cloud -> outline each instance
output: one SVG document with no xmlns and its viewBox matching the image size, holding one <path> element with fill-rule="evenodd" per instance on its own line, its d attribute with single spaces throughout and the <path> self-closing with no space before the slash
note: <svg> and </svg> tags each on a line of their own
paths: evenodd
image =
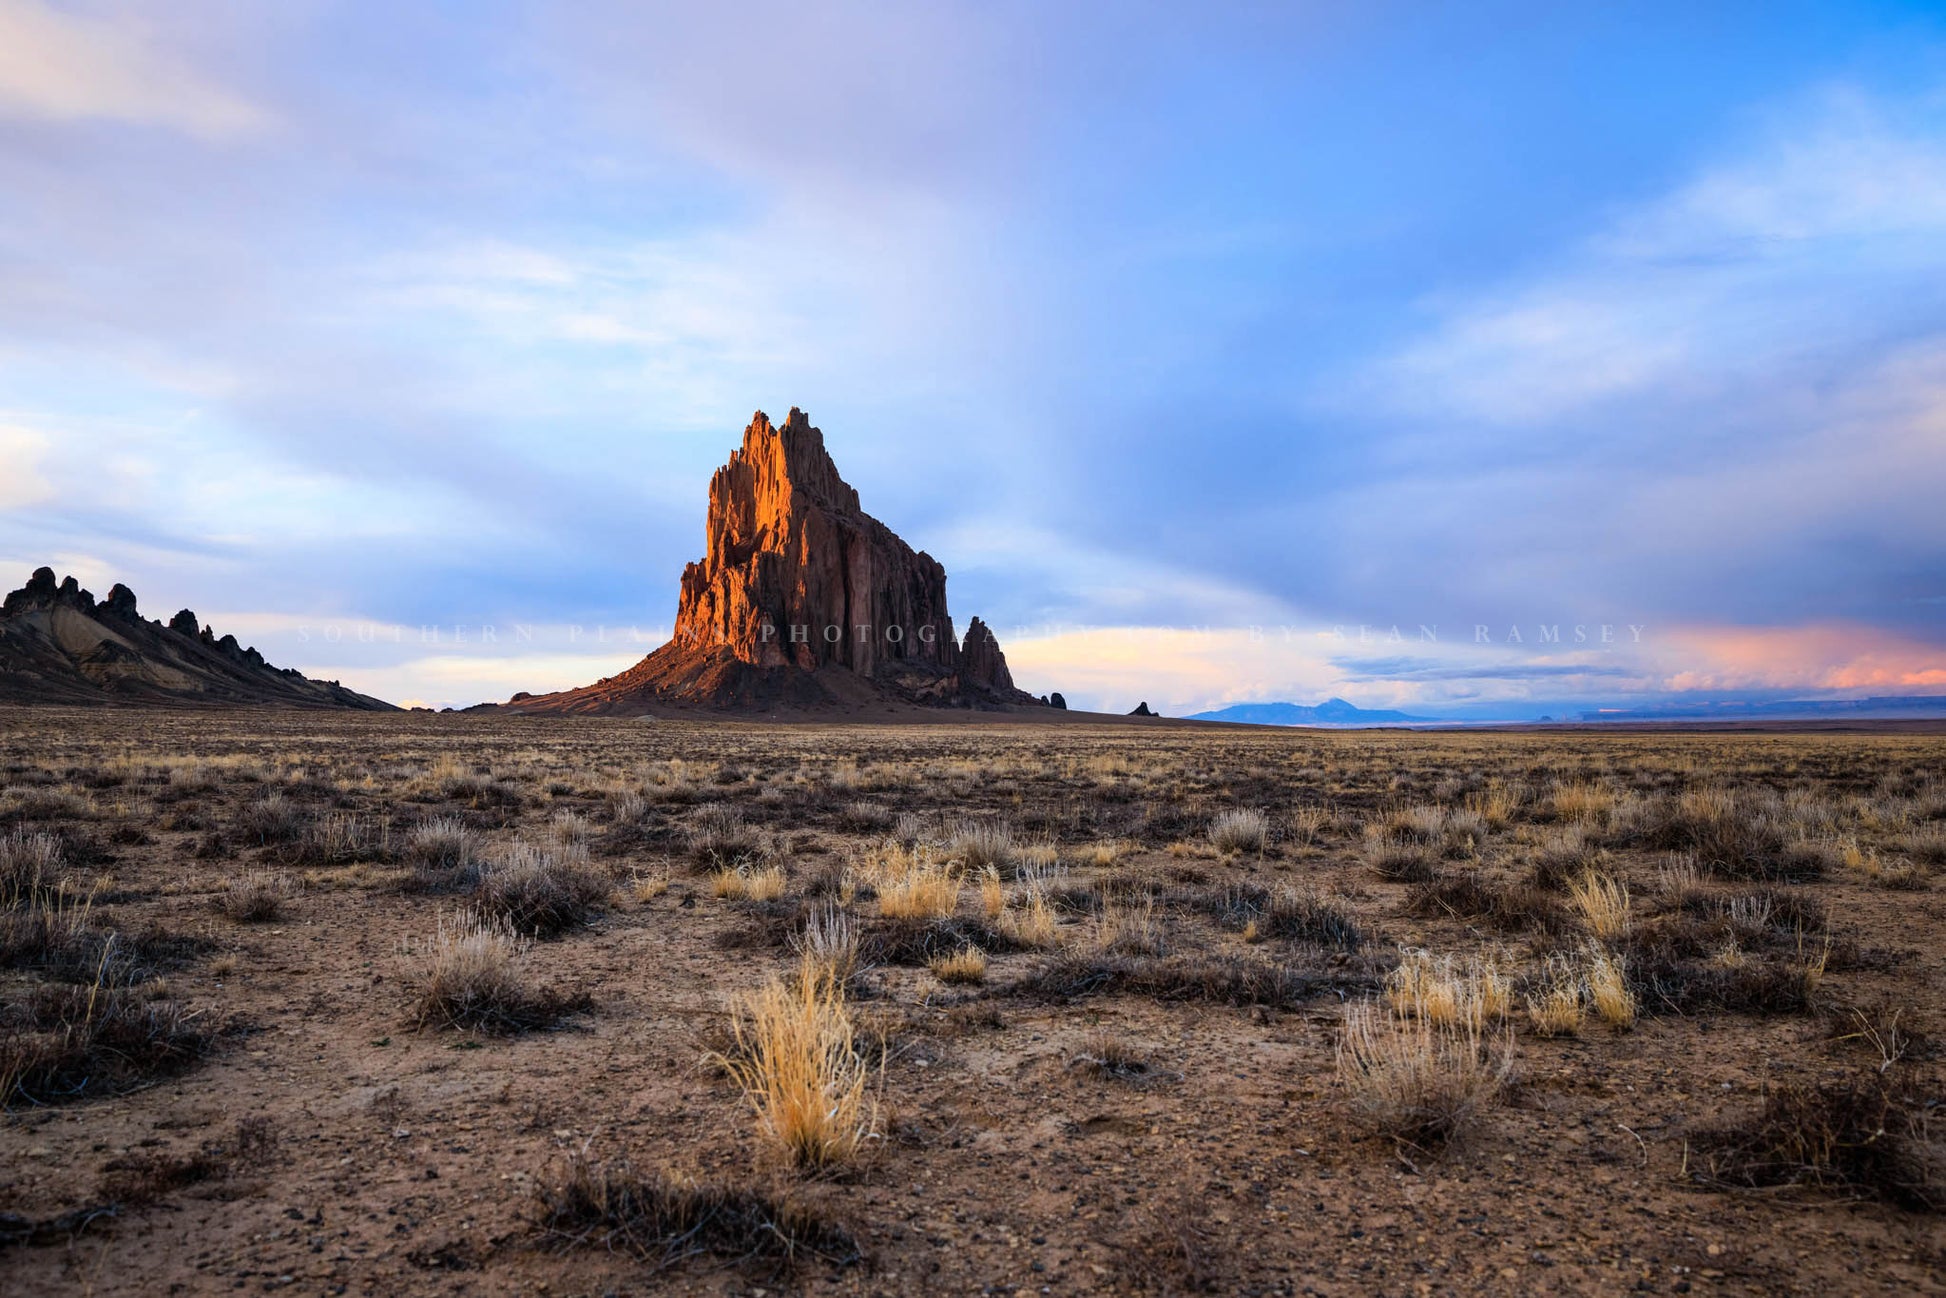
<svg viewBox="0 0 1946 1298">
<path fill-rule="evenodd" d="M 108 120 L 170 128 L 217 141 L 260 132 L 272 123 L 267 111 L 201 76 L 156 40 L 150 26 L 132 17 L 92 18 L 61 11 L 39 0 L 0 0 L 0 114 L 60 121 Z"/>
<path fill-rule="evenodd" d="M 1816 624 L 1796 627 L 1685 627 L 1669 632 L 1670 650 L 1663 655 L 1670 668 L 1663 687 L 1676 691 L 1775 689 L 1861 693 L 1946 693 L 1946 660 L 1938 647 L 1866 625 Z"/>
<path fill-rule="evenodd" d="M 1946 265 L 1946 142 L 1934 110 L 1879 105 L 1855 93 L 1829 91 L 1783 111 L 1764 142 L 1750 154 L 1721 163 L 1641 208 L 1620 215 L 1573 247 L 1544 259 L 1531 280 L 1454 301 L 1431 300 L 1438 327 L 1380 362 L 1353 388 L 1357 398 L 1419 414 L 1543 428 L 1596 405 L 1656 391 L 1720 393 L 1728 383 L 1762 381 L 1784 357 L 1829 358 L 1901 319 L 1936 323 L 1925 298 L 1901 293 L 1916 277 L 1935 277 Z"/>
<path fill-rule="evenodd" d="M 15 509 L 42 502 L 53 495 L 53 487 L 43 473 L 43 463 L 49 451 L 49 440 L 45 434 L 29 428 L 0 424 L 0 509 Z"/>
</svg>

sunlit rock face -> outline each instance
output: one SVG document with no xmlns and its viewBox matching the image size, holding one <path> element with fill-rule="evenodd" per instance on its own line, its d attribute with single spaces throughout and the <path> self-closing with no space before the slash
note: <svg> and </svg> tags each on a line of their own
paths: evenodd
<svg viewBox="0 0 1946 1298">
<path fill-rule="evenodd" d="M 1003 653 L 991 629 L 975 617 L 963 642 L 955 638 L 943 566 L 861 509 L 857 491 L 842 479 L 819 430 L 795 407 L 781 425 L 756 412 L 738 448 L 710 480 L 704 557 L 683 570 L 673 638 L 626 672 L 576 691 L 512 699 L 508 706 L 524 711 L 627 712 L 655 704 L 741 709 L 841 706 L 866 709 L 878 704 L 989 708 L 1044 705 L 1015 687 Z"/>
<path fill-rule="evenodd" d="M 744 432 L 742 445 L 710 482 L 705 558 L 684 569 L 675 633 L 676 643 L 695 648 L 725 647 L 741 661 L 764 667 L 792 665 L 809 670 L 836 664 L 868 677 L 890 664 L 923 664 L 951 673 L 959 660 L 946 599 L 944 569 L 930 555 L 915 551 L 881 522 L 862 511 L 856 490 L 844 482 L 824 446 L 823 434 L 795 407 L 780 427 L 759 411 Z"/>
</svg>

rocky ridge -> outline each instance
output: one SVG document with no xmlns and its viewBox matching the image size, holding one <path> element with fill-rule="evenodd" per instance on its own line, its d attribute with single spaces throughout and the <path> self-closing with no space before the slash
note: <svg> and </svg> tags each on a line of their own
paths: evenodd
<svg viewBox="0 0 1946 1298">
<path fill-rule="evenodd" d="M 97 705 L 112 704 L 172 704 L 392 710 L 392 705 L 347 689 L 335 681 L 312 681 L 294 670 L 274 668 L 255 648 L 242 646 L 233 635 L 218 636 L 189 610 L 181 610 L 166 623 L 142 618 L 135 593 L 119 582 L 99 601 L 72 576 L 58 582 L 51 568 L 42 567 L 0 604 L 0 703 Z"/>
</svg>

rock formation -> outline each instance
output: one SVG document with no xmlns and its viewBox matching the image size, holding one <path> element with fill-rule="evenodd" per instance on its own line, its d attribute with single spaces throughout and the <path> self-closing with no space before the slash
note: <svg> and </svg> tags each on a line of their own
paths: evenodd
<svg viewBox="0 0 1946 1298">
<path fill-rule="evenodd" d="M 654 704 L 738 708 L 862 706 L 883 702 L 985 708 L 1041 704 L 1015 687 L 997 639 L 980 619 L 970 621 L 964 641 L 956 640 L 947 604 L 945 570 L 928 553 L 916 552 L 880 521 L 862 511 L 856 490 L 844 482 L 825 447 L 822 433 L 795 407 L 781 426 L 757 411 L 739 447 L 710 480 L 704 556 L 683 571 L 673 638 L 627 672 L 580 690 L 509 700 L 521 711 L 638 712 Z"/>
<path fill-rule="evenodd" d="M 1136 708 L 1132 710 L 1126 715 L 1142 717 L 1152 717 L 1158 714 L 1152 711 L 1146 701 L 1141 701 Z"/>
<path fill-rule="evenodd" d="M 0 605 L 0 703 L 233 705 L 390 710 L 392 705 L 354 692 L 334 682 L 312 681 L 293 670 L 270 667 L 255 648 L 242 648 L 232 635 L 219 640 L 186 609 L 166 624 L 141 618 L 135 594 L 119 582 L 101 603 L 72 576 L 57 584 L 53 570 L 43 567 Z"/>
</svg>

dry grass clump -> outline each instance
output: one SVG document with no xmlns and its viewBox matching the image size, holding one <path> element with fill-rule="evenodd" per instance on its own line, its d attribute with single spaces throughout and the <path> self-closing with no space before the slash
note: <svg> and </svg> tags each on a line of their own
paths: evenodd
<svg viewBox="0 0 1946 1298">
<path fill-rule="evenodd" d="M 102 944 L 93 981 L 35 986 L 21 999 L 0 1006 L 0 1109 L 22 1104 L 37 1106 L 126 1091 L 157 1077 L 176 1073 L 209 1051 L 216 1032 L 206 1020 L 176 1001 L 155 995 L 159 985 L 145 988 L 135 983 L 111 936 Z"/>
<path fill-rule="evenodd" d="M 1272 889 L 1250 883 L 1230 888 L 1219 897 L 1212 908 L 1223 926 L 1239 932 L 1247 943 L 1274 940 L 1293 942 L 1356 953 L 1368 940 L 1348 910 L 1314 893 L 1286 888 Z"/>
<path fill-rule="evenodd" d="M 1130 844 L 1120 839 L 1098 840 L 1080 850 L 1079 859 L 1083 865 L 1098 868 L 1109 868 L 1115 866 L 1132 850 Z"/>
<path fill-rule="evenodd" d="M 585 1007 L 586 1001 L 570 1001 L 531 986 L 523 966 L 528 946 L 505 916 L 488 916 L 468 911 L 440 916 L 433 938 L 416 952 L 417 966 L 408 977 L 414 993 L 413 1021 L 417 1027 L 453 1027 L 492 1033 L 510 1033 L 550 1026 L 571 1010 Z"/>
<path fill-rule="evenodd" d="M 54 834 L 17 827 L 0 839 L 0 907 L 19 905 L 41 888 L 44 882 L 58 878 L 64 863 L 61 840 Z"/>
<path fill-rule="evenodd" d="M 1526 980 L 1528 989 L 1524 997 L 1525 1011 L 1531 1027 L 1538 1035 L 1551 1038 L 1579 1035 L 1585 1025 L 1587 1008 L 1587 988 L 1580 969 L 1570 957 L 1550 956 L 1537 973 Z"/>
<path fill-rule="evenodd" d="M 1576 781 L 1556 785 L 1549 796 L 1549 806 L 1556 819 L 1568 822 L 1599 822 L 1605 819 L 1615 807 L 1617 799 L 1613 791 L 1603 786 L 1585 781 Z"/>
<path fill-rule="evenodd" d="M 849 982 L 859 966 L 860 933 L 856 918 L 838 906 L 826 904 L 811 908 L 804 916 L 802 928 L 792 937 L 791 943 L 802 959 L 816 966 L 821 976 L 840 986 Z"/>
<path fill-rule="evenodd" d="M 1261 811 L 1247 808 L 1233 808 L 1220 812 L 1213 820 L 1208 831 L 1209 841 L 1223 854 L 1263 853 L 1269 844 L 1269 821 Z"/>
<path fill-rule="evenodd" d="M 1619 951 L 1626 958 L 1629 983 L 1645 1011 L 1689 1013 L 1711 1009 L 1745 1013 L 1792 1013 L 1808 1009 L 1835 945 L 1821 912 L 1811 909 L 1807 899 L 1759 893 L 1727 898 L 1703 897 L 1706 913 L 1663 916 L 1634 926 Z"/>
<path fill-rule="evenodd" d="M 457 816 L 432 817 L 414 826 L 407 834 L 404 847 L 405 860 L 414 868 L 416 881 L 425 886 L 452 886 L 462 881 L 478 861 L 478 837 Z"/>
<path fill-rule="evenodd" d="M 712 895 L 725 900 L 759 902 L 775 900 L 783 894 L 787 885 L 787 877 L 779 866 L 754 867 L 744 864 L 715 871 L 709 876 L 709 884 Z"/>
<path fill-rule="evenodd" d="M 1877 1197 L 1913 1210 L 1946 1211 L 1946 1144 L 1935 1129 L 1938 1096 L 1908 1076 L 1867 1069 L 1844 1081 L 1820 1084 L 1786 1083 L 1770 1091 L 1760 1112 L 1743 1121 L 1692 1135 L 1692 1166 L 1700 1166 L 1699 1179 L 1718 1187 L 1814 1186 Z"/>
<path fill-rule="evenodd" d="M 644 820 L 649 813 L 649 801 L 642 791 L 632 788 L 621 788 L 610 792 L 605 800 L 609 820 L 616 825 L 634 825 Z"/>
<path fill-rule="evenodd" d="M 1371 1004 L 1353 1006 L 1347 1013 L 1337 1056 L 1338 1073 L 1358 1113 L 1377 1131 L 1407 1145 L 1433 1149 L 1460 1138 L 1500 1096 L 1512 1072 L 1511 1038 L 1485 1032 L 1476 1022 L 1442 1026 L 1427 1017 L 1398 1018 Z"/>
<path fill-rule="evenodd" d="M 1673 798 L 1665 796 L 1636 803 L 1628 817 L 1617 819 L 1612 837 L 1631 845 L 1692 853 L 1700 869 L 1715 877 L 1736 880 L 1799 881 L 1818 877 L 1827 866 L 1830 852 L 1811 844 L 1803 828 L 1803 807 L 1794 808 L 1773 794 L 1711 784 L 1692 787 Z"/>
<path fill-rule="evenodd" d="M 977 984 L 985 981 L 987 970 L 986 954 L 976 946 L 966 945 L 953 952 L 936 956 L 928 961 L 927 967 L 940 981 L 950 984 Z"/>
<path fill-rule="evenodd" d="M 1603 854 L 1590 838 L 1584 825 L 1573 824 L 1548 830 L 1533 853 L 1529 879 L 1535 886 L 1545 889 L 1563 889 L 1572 881 L 1597 870 L 1603 860 Z"/>
<path fill-rule="evenodd" d="M 1025 946 L 1049 946 L 1055 941 L 1057 934 L 1057 918 L 1044 887 L 1028 887 L 1016 900 L 1016 904 L 1004 912 L 1001 921 L 1002 929 L 1013 941 Z"/>
<path fill-rule="evenodd" d="M 1385 999 L 1399 1015 L 1422 1019 L 1437 1026 L 1481 1028 L 1506 1016 L 1512 1005 L 1512 986 L 1495 958 L 1438 956 L 1423 950 L 1408 951 L 1397 968 L 1385 980 Z"/>
<path fill-rule="evenodd" d="M 1879 886 L 1900 890 L 1922 890 L 1930 885 L 1927 871 L 1911 860 L 1887 860 L 1875 849 L 1862 846 L 1854 841 L 1840 845 L 1836 856 L 1840 865 Z"/>
<path fill-rule="evenodd" d="M 980 908 L 989 922 L 998 921 L 1006 909 L 1008 901 L 1007 894 L 997 871 L 990 868 L 981 874 L 979 883 Z"/>
<path fill-rule="evenodd" d="M 303 864 L 331 865 L 383 859 L 390 855 L 389 836 L 384 829 L 353 813 L 333 812 L 312 821 L 305 826 L 288 858 Z"/>
<path fill-rule="evenodd" d="M 585 845 L 548 847 L 517 842 L 509 846 L 502 859 L 482 867 L 474 891 L 475 903 L 485 915 L 503 917 L 517 932 L 537 936 L 552 936 L 585 923 L 610 892 L 610 879 L 591 864 Z"/>
<path fill-rule="evenodd" d="M 702 865 L 720 868 L 732 868 L 756 856 L 761 851 L 762 841 L 757 831 L 746 823 L 737 809 L 712 802 L 698 809 L 696 822 L 689 832 L 689 847 L 694 858 Z"/>
<path fill-rule="evenodd" d="M 1935 822 L 1902 835 L 1898 841 L 1899 849 L 1910 857 L 1915 863 L 1930 867 L 1946 866 L 1946 823 Z"/>
<path fill-rule="evenodd" d="M 1138 902 L 1111 902 L 1102 906 L 1095 918 L 1092 941 L 1095 949 L 1118 954 L 1155 957 L 1167 954 L 1169 943 L 1166 926 L 1157 918 L 1153 900 L 1145 898 Z"/>
<path fill-rule="evenodd" d="M 1487 821 L 1475 811 L 1428 804 L 1395 809 L 1366 827 L 1367 838 L 1397 845 L 1422 847 L 1435 859 L 1443 857 L 1460 858 L 1476 854 L 1487 837 Z"/>
<path fill-rule="evenodd" d="M 1324 807 L 1309 806 L 1294 809 L 1287 819 L 1287 828 L 1290 839 L 1303 846 L 1314 846 L 1334 820 L 1331 811 Z"/>
<path fill-rule="evenodd" d="M 217 907 L 223 914 L 236 921 L 246 923 L 271 922 L 281 917 L 286 906 L 296 893 L 296 883 L 288 873 L 263 869 L 251 869 L 233 877 L 216 900 Z"/>
<path fill-rule="evenodd" d="M 1530 882 L 1505 882 L 1484 877 L 1480 872 L 1468 870 L 1414 886 L 1403 903 L 1404 913 L 1422 918 L 1451 917 L 1473 922 L 1483 922 L 1503 931 L 1555 933 L 1569 926 L 1566 910 L 1554 894 Z"/>
<path fill-rule="evenodd" d="M 1394 835 L 1383 825 L 1368 825 L 1365 830 L 1364 854 L 1367 864 L 1379 875 L 1394 882 L 1427 883 L 1439 876 L 1441 853 L 1437 846 L 1414 837 Z"/>
<path fill-rule="evenodd" d="M 855 1238 L 838 1223 L 791 1198 L 686 1179 L 663 1169 L 640 1175 L 624 1160 L 598 1165 L 584 1151 L 571 1155 L 563 1174 L 542 1179 L 535 1188 L 534 1229 L 544 1242 L 555 1249 L 592 1247 L 633 1257 L 661 1272 L 692 1258 L 710 1257 L 733 1266 L 759 1268 L 773 1276 L 811 1261 L 848 1266 L 863 1258 Z"/>
<path fill-rule="evenodd" d="M 951 863 L 941 864 L 921 854 L 910 859 L 897 875 L 882 879 L 877 885 L 879 913 L 889 919 L 931 919 L 950 915 L 957 909 L 961 888 L 961 874 Z"/>
<path fill-rule="evenodd" d="M 948 836 L 944 848 L 946 855 L 974 872 L 989 868 L 1009 874 L 1015 865 L 1018 850 L 1012 825 L 1004 820 L 964 820 L 955 825 Z"/>
<path fill-rule="evenodd" d="M 94 978 L 112 936 L 95 928 L 93 914 L 94 890 L 83 891 L 64 879 L 52 884 L 37 879 L 23 891 L 13 895 L 0 911 L 0 968 L 35 968 L 68 981 Z"/>
<path fill-rule="evenodd" d="M 846 828 L 856 833 L 872 833 L 881 832 L 893 826 L 895 819 L 892 810 L 879 804 L 862 801 L 848 803 L 839 814 L 840 823 Z"/>
<path fill-rule="evenodd" d="M 1663 905 L 1673 909 L 1686 909 L 1708 895 L 1709 889 L 1696 865 L 1693 857 L 1679 853 L 1672 853 L 1657 871 L 1657 891 Z"/>
<path fill-rule="evenodd" d="M 731 1025 L 735 1047 L 716 1058 L 741 1087 L 758 1118 L 761 1133 L 791 1165 L 824 1169 L 851 1160 L 876 1133 L 877 1105 L 871 1089 L 875 1071 L 855 1047 L 855 1027 L 841 987 L 816 962 L 805 961 L 794 980 L 773 977 L 763 988 L 739 997 L 733 1006 Z"/>
<path fill-rule="evenodd" d="M 1626 936 L 1630 925 L 1629 894 L 1626 885 L 1607 876 L 1589 872 L 1569 886 L 1570 897 L 1588 931 L 1601 941 L 1614 942 Z"/>
<path fill-rule="evenodd" d="M 1585 976 L 1590 1002 L 1598 1016 L 1612 1027 L 1623 1030 L 1633 1027 L 1637 1018 L 1638 1006 L 1620 959 L 1599 946 L 1592 946 L 1587 953 Z"/>
<path fill-rule="evenodd" d="M 461 803 L 477 808 L 519 809 L 525 799 L 511 783 L 495 779 L 485 766 L 469 766 L 448 753 L 440 757 L 426 775 L 415 783 L 414 790 L 422 799 L 431 798 Z"/>
<path fill-rule="evenodd" d="M 52 822 L 89 819 L 95 814 L 94 806 L 87 796 L 70 787 L 10 785 L 0 791 L 0 820 L 27 820 Z"/>
<path fill-rule="evenodd" d="M 548 830 L 550 836 L 556 843 L 569 847 L 586 843 L 593 834 L 594 826 L 584 815 L 574 811 L 562 811 L 556 813 L 549 823 Z"/>
<path fill-rule="evenodd" d="M 260 800 L 246 804 L 237 814 L 232 823 L 232 831 L 244 841 L 260 845 L 268 845 L 296 841 L 304 831 L 304 820 L 301 810 L 296 803 L 282 794 L 273 791 Z"/>
<path fill-rule="evenodd" d="M 1497 781 L 1490 781 L 1486 788 L 1467 795 L 1465 807 L 1475 814 L 1490 831 L 1506 830 L 1519 814 L 1526 796 L 1526 788 Z"/>
</svg>

